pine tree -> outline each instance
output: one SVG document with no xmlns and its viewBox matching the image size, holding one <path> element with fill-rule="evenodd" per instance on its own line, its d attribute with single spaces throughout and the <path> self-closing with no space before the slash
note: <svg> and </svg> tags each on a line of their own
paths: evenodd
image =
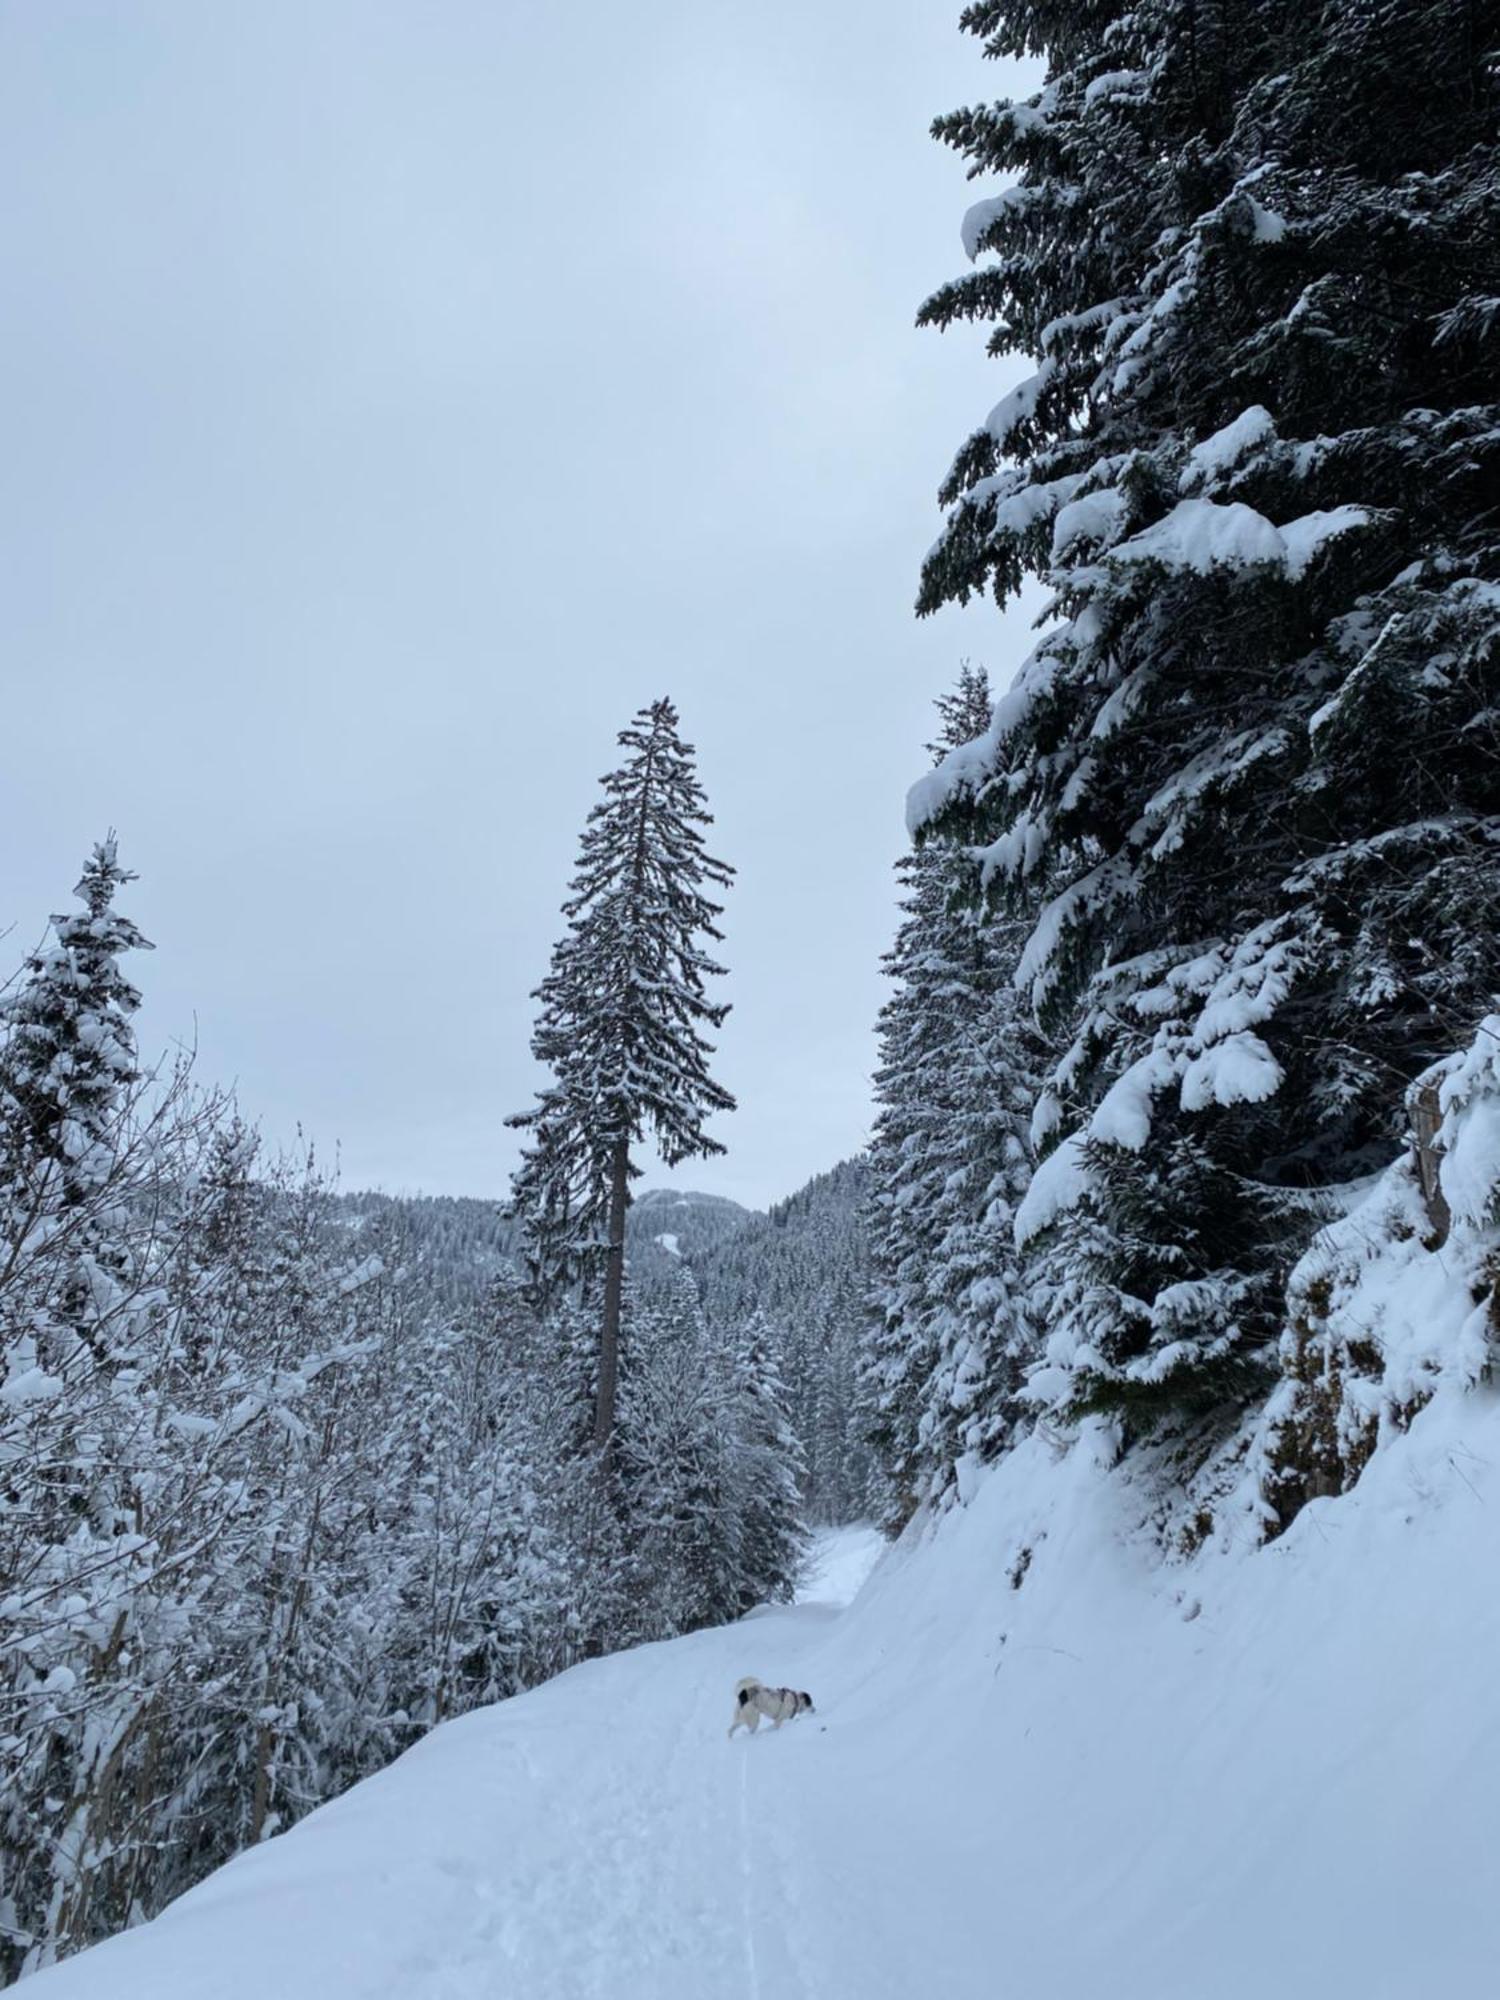
<svg viewBox="0 0 1500 2000">
<path fill-rule="evenodd" d="M 734 1109 L 734 1100 L 709 1074 L 707 1028 L 721 1025 L 729 1009 L 706 998 L 705 980 L 723 973 L 699 942 L 721 940 L 714 923 L 721 911 L 706 889 L 727 887 L 734 871 L 707 853 L 701 830 L 712 823 L 672 702 L 663 698 L 640 711 L 617 740 L 628 757 L 603 780 L 603 797 L 590 813 L 564 913 L 568 926 L 537 995 L 540 1011 L 531 1048 L 553 1077 L 533 1108 L 510 1121 L 533 1136 L 512 1184 L 512 1206 L 523 1227 L 525 1253 L 535 1286 L 544 1295 L 573 1280 L 602 1280 L 595 1442 L 605 1450 L 613 1432 L 618 1376 L 625 1231 L 631 1180 L 639 1173 L 631 1149 L 649 1134 L 667 1165 L 724 1150 L 703 1128 L 709 1113 Z"/>
<path fill-rule="evenodd" d="M 968 212 L 964 244 L 979 267 L 927 302 L 927 323 L 989 322 L 992 351 L 1026 350 L 1036 366 L 961 449 L 942 491 L 948 523 L 924 570 L 919 609 L 1044 579 L 1057 615 L 977 750 L 957 751 L 913 793 L 914 823 L 946 822 L 982 846 L 986 876 L 1034 925 L 1019 970 L 1062 1052 L 1038 1106 L 1038 1131 L 1051 1142 L 1019 1224 L 1051 1260 L 1058 1314 L 1043 1395 L 1066 1411 L 1125 1410 L 1137 1430 L 1228 1415 L 1268 1378 L 1284 1271 L 1344 1184 L 1380 1165 L 1400 1143 L 1402 1084 L 1467 1037 L 1500 977 L 1500 541 L 1493 512 L 1500 452 L 1494 250 L 1500 220 L 1494 34 L 1467 0 L 1398 5 L 980 0 L 963 18 L 991 54 L 1041 56 L 1047 80 L 1031 100 L 961 110 L 934 128 L 980 174 L 1016 178 Z"/>
<path fill-rule="evenodd" d="M 709 1337 L 694 1277 L 683 1268 L 664 1291 L 647 1300 L 633 1295 L 627 1317 L 628 1347 L 621 1385 L 618 1444 L 621 1499 L 633 1561 L 638 1637 L 681 1632 L 722 1621 L 736 1610 L 742 1566 L 742 1523 L 734 1501 L 734 1386 L 723 1346 Z"/>
<path fill-rule="evenodd" d="M 777 1361 L 775 1340 L 763 1314 L 755 1314 L 742 1330 L 734 1354 L 734 1448 L 732 1473 L 733 1503 L 738 1519 L 739 1575 L 735 1613 L 742 1614 L 761 1604 L 791 1599 L 806 1544 L 801 1492 L 806 1457 L 790 1420 L 788 1391 Z"/>
<path fill-rule="evenodd" d="M 212 1347 L 205 1322 L 212 1300 L 183 1244 L 212 1196 L 202 1171 L 217 1104 L 193 1094 L 181 1069 L 157 1087 L 140 1070 L 132 1022 L 140 1000 L 118 960 L 146 942 L 113 902 L 131 876 L 119 866 L 112 838 L 95 848 L 77 889 L 84 908 L 52 919 L 52 941 L 31 955 L 3 1012 L 0 1089 L 0 1439 L 0 1697 L 9 1720 L 0 1743 L 0 1882 L 14 1919 L 0 1948 L 0 1966 L 34 1966 L 61 1942 L 83 1943 L 128 1921 L 144 1876 L 160 1869 L 157 1811 L 180 1805 L 165 1718 L 201 1680 L 208 1645 L 202 1616 L 236 1504 L 193 1448 Z"/>
<path fill-rule="evenodd" d="M 137 927 L 113 907 L 117 892 L 136 877 L 120 866 L 113 834 L 93 849 L 75 891 L 84 908 L 52 917 L 52 938 L 29 957 L 19 989 L 0 1009 L 5 1038 L 0 1060 L 0 1167 L 4 1201 L 21 1261 L 43 1247 L 57 1269 L 50 1306 L 68 1332 L 102 1354 L 115 1335 L 123 1252 L 110 1238 L 117 1214 L 106 1196 L 112 1179 L 120 1176 L 127 1153 L 122 1134 L 141 1079 L 132 1022 L 141 998 L 118 963 L 125 952 L 152 949 Z"/>
<path fill-rule="evenodd" d="M 869 1213 L 877 1320 L 866 1339 L 862 1370 L 872 1407 L 872 1432 L 892 1494 L 894 1523 L 946 1487 L 965 1452 L 992 1455 L 1006 1435 L 1032 1335 L 1013 1237 L 1014 1215 L 1031 1169 L 1026 1127 L 1039 1063 L 1038 1041 L 1011 983 L 1019 947 L 1016 923 L 985 922 L 977 906 L 980 877 L 971 854 L 953 841 L 932 836 L 896 865 L 904 888 L 903 921 L 884 967 L 895 988 L 881 1013 Z M 939 701 L 940 736 L 930 748 L 935 760 L 983 735 L 992 714 L 987 676 L 965 664 L 955 692 Z"/>
<path fill-rule="evenodd" d="M 801 1512 L 807 1521 L 835 1524 L 868 1517 L 872 1463 L 860 1359 L 870 1319 L 870 1266 L 865 1204 L 869 1176 L 866 1156 L 842 1162 L 763 1214 L 741 1212 L 738 1223 L 699 1236 L 675 1209 L 669 1219 L 682 1224 L 681 1255 L 699 1282 L 706 1320 L 713 1335 L 733 1345 L 753 1320 L 761 1324 L 786 1390 L 791 1421 L 806 1461 L 800 1474 Z M 632 1253 L 632 1283 L 644 1291 L 678 1268 L 678 1258 L 642 1256 L 638 1242 Z M 642 1206 L 632 1211 L 632 1224 L 642 1224 Z"/>
</svg>

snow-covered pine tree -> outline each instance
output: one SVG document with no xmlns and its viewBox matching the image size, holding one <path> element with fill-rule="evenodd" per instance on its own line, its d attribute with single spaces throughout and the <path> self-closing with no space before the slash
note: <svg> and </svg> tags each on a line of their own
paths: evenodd
<svg viewBox="0 0 1500 2000">
<path fill-rule="evenodd" d="M 677 1633 L 723 1621 L 737 1611 L 742 1563 L 741 1522 L 734 1503 L 735 1387 L 725 1346 L 709 1337 L 693 1275 L 682 1267 L 669 1284 L 644 1300 L 631 1292 L 627 1312 L 628 1342 L 618 1420 L 619 1499 L 633 1560 L 633 1594 L 637 1638 Z"/>
<path fill-rule="evenodd" d="M 607 1448 L 614 1426 L 626 1219 L 635 1167 L 631 1149 L 649 1134 L 667 1165 L 724 1150 L 703 1128 L 709 1113 L 734 1109 L 734 1099 L 709 1073 L 710 1044 L 703 1030 L 720 1026 L 729 1009 L 706 998 L 705 981 L 723 972 L 702 947 L 722 938 L 714 923 L 722 909 L 706 892 L 727 887 L 734 871 L 708 854 L 701 831 L 713 822 L 672 702 L 662 699 L 641 710 L 617 739 L 627 758 L 602 780 L 603 796 L 590 813 L 564 914 L 568 925 L 535 998 L 541 1003 L 531 1048 L 552 1075 L 534 1107 L 509 1121 L 533 1136 L 512 1183 L 512 1207 L 523 1229 L 523 1255 L 542 1295 L 579 1279 L 602 1285 L 595 1443 Z"/>
<path fill-rule="evenodd" d="M 0 1971 L 44 1963 L 60 1943 L 83 1943 L 125 1923 L 162 1869 L 163 1819 L 179 1801 L 180 1745 L 211 1644 L 202 1617 L 232 1506 L 190 1441 L 204 1369 L 200 1293 L 179 1247 L 202 1206 L 200 1170 L 218 1106 L 192 1092 L 181 1069 L 157 1087 L 140 1072 L 132 1022 L 140 1000 L 118 961 L 146 942 L 113 901 L 128 881 L 111 839 L 96 847 L 77 888 L 84 908 L 52 919 L 52 940 L 30 957 L 0 1019 L 0 1600 L 0 1700 L 8 1720 L 0 1738 L 0 1886 L 6 1909 Z"/>
<path fill-rule="evenodd" d="M 789 1394 L 777 1360 L 777 1342 L 763 1314 L 755 1314 L 742 1329 L 733 1354 L 733 1444 L 730 1480 L 733 1507 L 738 1519 L 739 1583 L 736 1611 L 743 1614 L 761 1604 L 791 1599 L 806 1544 L 801 1490 L 806 1458 L 789 1417 Z"/>
<path fill-rule="evenodd" d="M 1028 1118 L 1039 1077 L 1040 1043 L 1012 984 L 1021 942 L 1017 921 L 987 921 L 978 906 L 978 868 L 969 850 L 935 834 L 896 864 L 904 891 L 902 924 L 884 966 L 894 988 L 881 1013 L 868 1210 L 877 1316 L 866 1338 L 863 1369 L 874 1438 L 890 1492 L 893 1524 L 948 1485 L 964 1453 L 992 1454 L 1006 1434 L 1032 1335 L 1014 1241 L 1014 1215 L 1029 1178 Z M 965 662 L 955 692 L 941 699 L 934 760 L 984 735 L 992 712 L 987 675 Z"/>
<path fill-rule="evenodd" d="M 863 1154 L 839 1164 L 763 1214 L 742 1212 L 736 1226 L 715 1228 L 697 1242 L 690 1224 L 684 1227 L 680 1253 L 699 1281 L 705 1316 L 712 1334 L 732 1345 L 752 1318 L 761 1320 L 787 1390 L 792 1426 L 803 1448 L 802 1511 L 809 1522 L 840 1523 L 868 1517 L 873 1464 L 861 1383 L 861 1359 L 870 1318 L 870 1270 L 865 1211 L 869 1169 Z M 665 1264 L 670 1272 L 678 1260 L 666 1252 L 654 1260 L 632 1252 L 632 1283 L 649 1292 Z M 640 1225 L 641 1209 L 635 1208 L 631 1223 Z"/>
<path fill-rule="evenodd" d="M 49 1304 L 60 1341 L 79 1341 L 102 1359 L 116 1338 L 122 1251 L 110 1238 L 117 1211 L 105 1197 L 111 1180 L 124 1174 L 127 1148 L 122 1137 L 140 1075 L 132 1022 L 141 998 L 119 965 L 123 953 L 152 948 L 133 923 L 115 908 L 115 896 L 134 876 L 119 865 L 113 833 L 93 850 L 75 890 L 83 908 L 51 918 L 52 937 L 29 957 L 16 993 L 0 1004 L 0 1184 L 14 1246 L 8 1270 L 44 1256 L 53 1269 Z"/>
<path fill-rule="evenodd" d="M 967 213 L 963 241 L 977 268 L 926 303 L 926 323 L 989 322 L 992 352 L 1026 351 L 1035 368 L 964 445 L 942 490 L 948 522 L 923 571 L 920 610 L 990 591 L 1003 603 L 1033 574 L 1052 587 L 1055 619 L 997 712 L 982 749 L 955 752 L 913 791 L 914 825 L 961 822 L 996 890 L 1039 907 L 1019 972 L 1064 1051 L 1039 1104 L 1038 1133 L 1051 1144 L 1021 1218 L 1022 1234 L 1051 1236 L 1067 1291 L 1038 1393 L 1064 1410 L 1125 1409 L 1136 1429 L 1231 1411 L 1268 1373 L 1286 1267 L 1343 1184 L 1387 1160 L 1400 1141 L 1402 1084 L 1467 1038 L 1500 980 L 1500 473 L 1497 108 L 1494 20 L 1464 0 L 1407 5 L 979 0 L 962 18 L 991 54 L 1041 57 L 1047 80 L 1031 100 L 963 109 L 935 127 L 979 175 L 1008 182 Z"/>
</svg>

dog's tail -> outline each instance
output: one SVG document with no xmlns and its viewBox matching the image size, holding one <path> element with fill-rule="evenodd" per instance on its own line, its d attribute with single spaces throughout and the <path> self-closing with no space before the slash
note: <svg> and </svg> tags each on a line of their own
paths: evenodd
<svg viewBox="0 0 1500 2000">
<path fill-rule="evenodd" d="M 736 1700 L 741 1706 L 758 1689 L 764 1684 L 756 1677 L 748 1676 L 741 1679 L 736 1685 Z"/>
</svg>

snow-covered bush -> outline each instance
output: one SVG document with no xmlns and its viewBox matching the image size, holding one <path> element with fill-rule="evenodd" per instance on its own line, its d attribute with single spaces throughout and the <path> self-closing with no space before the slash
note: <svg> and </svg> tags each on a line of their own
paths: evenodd
<svg viewBox="0 0 1500 2000">
<path fill-rule="evenodd" d="M 1408 1100 L 1417 1139 L 1339 1219 L 1323 1228 L 1290 1276 L 1287 1325 L 1279 1346 L 1281 1379 L 1254 1428 L 1249 1501 L 1267 1534 L 1281 1532 L 1307 1500 L 1349 1489 L 1383 1441 L 1406 1428 L 1433 1396 L 1468 1392 L 1487 1376 L 1500 1341 L 1500 1013 L 1485 1019 L 1468 1048 L 1434 1066 L 1413 1085 Z"/>
</svg>

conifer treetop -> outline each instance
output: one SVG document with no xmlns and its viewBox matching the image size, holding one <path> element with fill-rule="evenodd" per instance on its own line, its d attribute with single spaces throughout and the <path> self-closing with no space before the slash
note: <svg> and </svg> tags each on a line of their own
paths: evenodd
<svg viewBox="0 0 1500 2000">
<path fill-rule="evenodd" d="M 134 923 L 113 906 L 118 891 L 137 877 L 120 865 L 113 832 L 93 848 L 75 891 L 83 907 L 51 917 L 52 937 L 28 957 L 20 987 L 0 1005 L 0 1025 L 7 1039 L 0 1060 L 0 1088 L 15 1107 L 30 1144 L 58 1162 L 70 1183 L 82 1183 L 107 1150 L 102 1146 L 128 1091 L 141 1079 L 132 1022 L 141 996 L 118 965 L 124 952 L 153 948 Z"/>
<path fill-rule="evenodd" d="M 712 823 L 690 745 L 682 742 L 673 703 L 664 697 L 639 710 L 617 739 L 625 757 L 601 782 L 602 795 L 588 815 L 563 912 L 567 924 L 536 997 L 540 1005 L 531 1049 L 553 1074 L 534 1107 L 508 1122 L 534 1135 L 513 1185 L 513 1203 L 544 1260 L 575 1254 L 597 1240 L 614 1149 L 651 1137 L 667 1165 L 724 1151 L 704 1127 L 710 1114 L 734 1109 L 734 1097 L 710 1074 L 710 1030 L 721 1026 L 730 1008 L 708 997 L 707 982 L 725 973 L 704 945 L 719 942 L 721 905 L 710 892 L 728 887 L 735 871 L 707 851 L 702 831 Z"/>
</svg>

